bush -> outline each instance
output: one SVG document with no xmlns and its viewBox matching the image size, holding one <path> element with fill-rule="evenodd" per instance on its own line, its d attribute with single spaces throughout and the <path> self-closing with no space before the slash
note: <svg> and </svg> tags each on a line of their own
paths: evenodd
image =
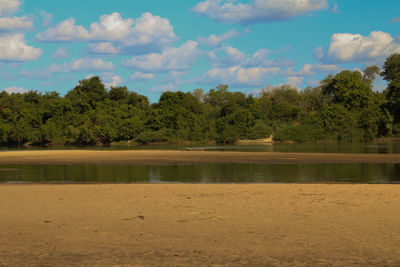
<svg viewBox="0 0 400 267">
<path fill-rule="evenodd" d="M 170 138 L 169 137 L 170 135 L 167 129 L 162 129 L 158 131 L 148 130 L 144 131 L 137 136 L 135 140 L 137 142 L 144 145 L 144 144 L 155 143 L 161 143 L 168 142 Z"/>
<path fill-rule="evenodd" d="M 318 125 L 306 123 L 306 124 L 295 125 L 289 126 L 285 128 L 279 130 L 275 133 L 274 138 L 275 141 L 286 141 L 307 142 L 316 141 L 325 139 L 326 135 L 323 129 Z"/>
<path fill-rule="evenodd" d="M 273 132 L 272 128 L 263 121 L 261 120 L 257 120 L 255 124 L 249 131 L 249 133 L 247 137 L 249 139 L 260 139 L 267 138 L 271 136 Z"/>
</svg>

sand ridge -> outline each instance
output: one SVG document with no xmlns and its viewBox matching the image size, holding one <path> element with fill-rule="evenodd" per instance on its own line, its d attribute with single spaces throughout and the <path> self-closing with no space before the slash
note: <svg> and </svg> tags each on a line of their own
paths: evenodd
<svg viewBox="0 0 400 267">
<path fill-rule="evenodd" d="M 400 154 L 364 154 L 342 153 L 291 153 L 269 152 L 261 152 L 195 151 L 159 150 L 131 150 L 109 151 L 85 150 L 37 150 L 33 151 L 8 151 L 0 153 L 0 164 L 112 164 L 121 165 L 132 164 L 143 165 L 176 164 L 211 163 L 261 163 L 265 164 L 270 163 L 363 163 L 375 163 L 396 164 L 400 164 Z"/>
</svg>

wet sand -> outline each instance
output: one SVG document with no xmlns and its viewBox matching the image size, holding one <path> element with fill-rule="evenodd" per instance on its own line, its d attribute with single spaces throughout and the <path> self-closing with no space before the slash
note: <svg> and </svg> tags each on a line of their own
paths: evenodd
<svg viewBox="0 0 400 267">
<path fill-rule="evenodd" d="M 0 185 L 0 266 L 129 266 L 133 265 L 148 266 L 208 266 L 212 265 L 225 266 L 400 266 L 400 185 L 350 185 L 292 184 L 214 185 L 165 184 L 147 185 L 132 185 Z"/>
<path fill-rule="evenodd" d="M 144 150 L 113 151 L 73 150 L 60 150 L 54 151 L 49 150 L 45 151 L 22 151 L 0 152 L 0 164 L 109 164 L 124 165 L 129 164 L 148 165 L 171 164 L 212 163 L 311 163 L 375 163 L 400 164 L 400 154 L 366 154 L 310 153 L 288 153 L 266 152 L 229 152 L 207 151 L 184 151 Z"/>
</svg>

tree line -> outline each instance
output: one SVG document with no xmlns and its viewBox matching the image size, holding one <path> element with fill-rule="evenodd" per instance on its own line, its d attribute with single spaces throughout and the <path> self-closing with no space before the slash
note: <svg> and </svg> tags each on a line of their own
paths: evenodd
<svg viewBox="0 0 400 267">
<path fill-rule="evenodd" d="M 334 75 L 329 75 L 315 87 L 309 87 L 299 92 L 296 88 L 286 85 L 266 88 L 257 96 L 249 95 L 239 92 L 230 92 L 227 85 L 220 85 L 206 92 L 199 88 L 191 92 L 164 92 L 157 103 L 151 104 L 147 97 L 128 90 L 125 86 L 113 87 L 107 90 L 99 77 L 82 80 L 63 97 L 56 92 L 40 93 L 36 91 L 9 94 L 4 91 L 0 93 L 0 145 L 21 145 L 29 143 L 33 145 L 58 144 L 92 145 L 97 144 L 105 145 L 115 142 L 132 141 L 138 144 L 161 143 L 199 142 L 214 141 L 221 143 L 234 143 L 240 139 L 253 139 L 266 138 L 272 135 L 276 141 L 312 142 L 331 140 L 347 142 L 367 142 L 379 137 L 395 136 L 400 134 L 400 54 L 394 54 L 386 59 L 382 73 L 377 66 L 368 67 L 363 72 L 346 70 Z M 382 92 L 373 92 L 372 85 L 377 75 L 381 75 L 388 83 L 387 89 Z"/>
</svg>

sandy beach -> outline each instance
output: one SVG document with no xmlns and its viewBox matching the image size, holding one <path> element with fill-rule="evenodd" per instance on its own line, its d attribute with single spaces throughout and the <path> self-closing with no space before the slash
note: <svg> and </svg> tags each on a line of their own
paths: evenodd
<svg viewBox="0 0 400 267">
<path fill-rule="evenodd" d="M 400 164 L 400 154 L 372 154 L 334 153 L 288 153 L 266 152 L 237 152 L 203 151 L 149 150 L 102 151 L 90 150 L 37 150 L 35 151 L 8 151 L 0 153 L 0 164 L 99 164 L 122 165 L 130 164 L 145 165 L 174 164 L 209 163 L 314 163 L 375 163 Z"/>
<path fill-rule="evenodd" d="M 134 265 L 147 266 L 211 266 L 400 266 L 400 187 L 396 185 L 308 185 L 294 184 L 210 185 L 168 184 L 137 185 L 0 185 L 0 266 L 130 266 Z"/>
</svg>

